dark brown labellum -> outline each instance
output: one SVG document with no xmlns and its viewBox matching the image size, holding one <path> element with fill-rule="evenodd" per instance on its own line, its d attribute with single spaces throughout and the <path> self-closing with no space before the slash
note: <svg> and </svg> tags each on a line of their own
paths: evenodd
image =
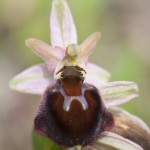
<svg viewBox="0 0 150 150">
<path fill-rule="evenodd" d="M 112 128 L 114 124 L 114 120 L 112 114 L 108 112 L 104 105 L 99 92 L 95 86 L 89 84 L 83 83 L 83 79 L 76 75 L 78 69 L 74 67 L 72 72 L 66 75 L 65 68 L 63 74 L 64 74 L 63 79 L 59 80 L 56 84 L 51 87 L 47 88 L 42 98 L 42 101 L 40 105 L 38 114 L 35 119 L 34 124 L 35 131 L 36 131 L 42 135 L 46 136 L 54 142 L 61 146 L 68 147 L 72 147 L 78 145 L 86 146 L 91 145 L 95 142 L 100 135 L 101 132 L 108 130 Z M 73 68 L 67 68 L 68 69 L 73 69 Z"/>
</svg>

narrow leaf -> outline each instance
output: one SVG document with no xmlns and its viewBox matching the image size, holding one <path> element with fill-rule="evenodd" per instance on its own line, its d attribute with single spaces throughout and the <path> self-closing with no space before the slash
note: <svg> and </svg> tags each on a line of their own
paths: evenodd
<svg viewBox="0 0 150 150">
<path fill-rule="evenodd" d="M 125 138 L 114 133 L 109 132 L 105 132 L 103 133 L 102 133 L 100 137 L 94 145 L 93 148 L 94 146 L 94 150 L 101 150 L 99 149 L 106 150 L 145 150 L 137 144 Z"/>
<path fill-rule="evenodd" d="M 31 38 L 27 40 L 26 41 L 26 45 L 30 48 L 31 48 L 33 52 L 42 58 L 47 64 L 49 71 L 54 72 L 55 69 L 59 61 L 59 60 L 63 58 L 65 54 L 65 50 L 59 47 L 52 48 L 52 47 L 45 43 L 41 41 L 36 39 Z"/>
<path fill-rule="evenodd" d="M 53 74 L 48 71 L 46 64 L 37 64 L 39 65 L 35 65 L 27 69 L 15 77 L 10 81 L 10 88 L 17 91 L 25 93 L 36 94 L 42 94 L 47 86 L 53 84 L 54 82 L 53 78 Z"/>
<path fill-rule="evenodd" d="M 65 48 L 69 45 L 72 44 L 76 44 L 77 42 L 77 36 L 76 29 L 71 13 L 67 3 L 66 0 L 53 0 L 51 12 L 50 17 L 50 21 L 51 43 L 53 47 L 58 46 L 63 47 L 61 48 Z"/>
<path fill-rule="evenodd" d="M 128 101 L 138 96 L 138 88 L 137 84 L 133 82 L 123 81 L 115 81 L 117 82 L 112 82 L 108 83 L 101 87 L 99 87 L 99 90 L 103 99 L 104 100 L 107 107 L 110 107 L 120 105 L 127 102 Z"/>
<path fill-rule="evenodd" d="M 86 64 L 88 62 L 88 58 L 89 56 L 92 52 L 96 46 L 97 43 L 100 37 L 100 32 L 96 32 L 92 34 L 80 45 L 81 51 L 80 57 Z"/>
<path fill-rule="evenodd" d="M 32 146 L 32 150 L 67 150 L 64 148 L 62 148 L 57 145 L 51 141 L 49 139 L 38 134 L 34 131 L 32 133 L 32 144 L 33 142 Z"/>
</svg>

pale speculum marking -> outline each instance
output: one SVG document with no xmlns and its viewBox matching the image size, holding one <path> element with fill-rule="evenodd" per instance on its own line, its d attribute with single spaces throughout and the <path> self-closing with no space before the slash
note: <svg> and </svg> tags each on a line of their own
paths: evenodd
<svg viewBox="0 0 150 150">
<path fill-rule="evenodd" d="M 61 88 L 60 92 L 63 96 L 64 97 L 63 110 L 65 111 L 69 111 L 70 110 L 71 102 L 74 100 L 76 100 L 80 102 L 83 108 L 83 110 L 86 110 L 88 108 L 88 104 L 85 98 L 84 97 L 85 88 L 82 88 L 82 90 L 81 95 L 77 96 L 67 96 L 62 88 Z"/>
</svg>

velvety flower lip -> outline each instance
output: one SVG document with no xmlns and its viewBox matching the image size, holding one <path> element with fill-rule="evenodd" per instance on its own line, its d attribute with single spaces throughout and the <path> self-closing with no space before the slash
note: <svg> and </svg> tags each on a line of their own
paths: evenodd
<svg viewBox="0 0 150 150">
<path fill-rule="evenodd" d="M 69 106 L 69 110 L 65 110 L 63 106 L 65 104 L 64 95 L 64 94 L 60 91 L 64 89 L 61 87 L 59 82 L 58 82 L 52 86 L 48 87 L 44 93 L 39 109 L 38 113 L 34 121 L 34 128 L 36 132 L 49 138 L 54 142 L 61 146 L 66 147 L 72 147 L 78 145 L 86 146 L 89 145 L 93 145 L 94 143 L 102 132 L 109 130 L 114 126 L 114 120 L 112 115 L 106 108 L 97 90 L 94 86 L 87 84 L 83 83 L 82 87 L 85 91 L 83 96 L 79 94 L 79 98 L 83 98 L 84 97 L 88 104 L 88 108 L 83 109 L 81 105 L 83 103 L 81 102 L 75 98 L 72 102 L 70 108 Z M 73 84 L 73 91 L 70 91 L 74 93 L 75 89 L 74 86 L 79 85 L 77 80 L 75 84 Z M 69 87 L 72 88 L 71 84 Z M 65 77 L 68 79 L 68 76 Z M 66 93 L 65 98 L 67 94 L 68 93 Z"/>
<path fill-rule="evenodd" d="M 78 140 L 82 141 L 83 137 L 85 137 L 86 146 L 89 141 L 92 145 L 98 137 L 101 132 L 111 129 L 114 124 L 113 117 L 107 109 L 127 102 L 132 99 L 138 96 L 138 87 L 136 83 L 127 81 L 116 81 L 107 83 L 110 77 L 110 73 L 96 65 L 92 63 L 88 62 L 88 58 L 94 49 L 100 37 L 100 33 L 96 32 L 92 34 L 84 41 L 78 45 L 77 42 L 77 34 L 74 22 L 68 6 L 66 0 L 53 0 L 50 18 L 50 24 L 51 46 L 39 40 L 32 38 L 26 40 L 26 45 L 36 54 L 43 59 L 45 63 L 32 66 L 16 76 L 10 82 L 10 87 L 14 90 L 21 92 L 32 94 L 36 94 L 43 95 L 38 114 L 35 120 L 35 130 L 42 135 L 52 138 L 55 138 L 55 142 L 61 145 L 66 146 L 76 146 L 80 150 L 81 148 L 81 142 L 75 141 Z M 60 88 L 64 83 L 66 87 L 66 82 L 60 79 L 58 80 L 54 79 L 56 73 L 55 71 L 59 63 L 62 63 L 65 59 L 68 53 L 67 48 L 71 45 L 75 45 L 75 47 L 79 47 L 80 51 L 79 55 L 74 55 L 74 49 L 71 49 L 73 55 L 76 59 L 81 61 L 86 67 L 86 75 L 83 86 L 87 90 L 86 92 L 87 96 L 86 97 L 92 107 L 92 110 L 87 111 L 87 115 L 90 111 L 94 114 L 94 110 L 97 110 L 96 115 L 100 116 L 98 120 L 94 120 L 97 124 L 92 126 L 95 133 L 92 139 L 87 139 L 84 134 L 78 139 L 73 139 L 77 145 L 72 145 L 67 143 L 67 139 L 65 145 L 60 140 L 64 136 L 60 136 L 58 141 L 54 134 L 49 134 L 48 129 L 54 130 L 54 133 L 56 132 L 55 127 L 50 127 L 48 123 L 52 123 L 53 118 L 55 115 L 54 111 L 56 111 L 56 117 L 61 118 L 59 115 L 61 114 L 59 111 L 55 110 L 55 106 L 59 106 L 59 110 L 61 107 L 59 101 L 61 98 L 63 102 L 61 90 Z M 130 145 L 131 149 L 136 148 L 142 150 L 140 146 L 131 141 L 128 141 L 125 137 L 121 137 L 116 133 L 107 132 L 102 134 L 102 138 L 97 141 L 98 144 L 103 142 L 103 145 L 117 143 L 117 140 L 123 144 L 127 143 L 126 147 Z M 77 87 L 81 87 L 80 83 L 83 79 L 76 76 L 70 77 L 74 79 L 72 80 L 78 81 Z M 69 107 L 73 110 L 77 108 L 81 109 L 79 101 L 74 102 L 74 107 Z M 91 98 L 93 101 L 93 97 L 96 97 L 97 102 L 91 103 Z M 58 101 L 49 101 L 49 99 L 53 99 L 54 96 Z M 59 120 L 65 124 L 65 120 Z M 110 145 L 104 148 L 109 149 Z M 90 117 L 91 121 L 95 117 Z M 115 145 L 113 146 L 116 148 L 120 148 Z M 64 124 L 64 128 L 66 129 L 66 127 Z M 97 150 L 98 148 L 94 145 Z M 89 95 L 91 97 L 88 99 Z M 107 142 L 110 140 L 112 142 Z M 81 111 L 83 113 L 82 116 L 85 114 Z M 74 68 L 77 66 L 73 66 Z M 77 72 L 79 68 L 78 66 Z M 53 95 L 51 98 L 51 94 Z"/>
</svg>

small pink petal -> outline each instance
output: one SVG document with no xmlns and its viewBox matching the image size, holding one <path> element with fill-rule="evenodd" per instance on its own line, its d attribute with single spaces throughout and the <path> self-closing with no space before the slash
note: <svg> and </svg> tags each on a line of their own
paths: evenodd
<svg viewBox="0 0 150 150">
<path fill-rule="evenodd" d="M 80 45 L 81 51 L 81 53 L 79 57 L 86 63 L 88 62 L 88 58 L 89 56 L 92 52 L 96 46 L 97 43 L 100 37 L 100 32 L 96 32 L 92 34 Z"/>
<path fill-rule="evenodd" d="M 21 73 L 19 74 L 10 81 L 10 85 L 11 89 L 21 92 L 25 93 L 36 94 L 42 94 L 48 85 L 52 85 L 55 82 L 53 78 L 53 74 L 48 71 L 47 68 L 46 64 L 37 64 L 39 65 L 35 65 L 27 69 Z"/>
<path fill-rule="evenodd" d="M 26 41 L 26 45 L 30 48 L 31 48 L 33 52 L 39 56 L 44 60 L 46 61 L 48 68 L 49 71 L 54 72 L 55 69 L 59 61 L 59 60 L 63 58 L 65 54 L 65 50 L 57 46 L 58 47 L 53 48 L 47 44 L 41 41 L 36 39 L 31 38 L 27 40 Z"/>
<path fill-rule="evenodd" d="M 120 105 L 127 102 L 132 99 L 136 97 L 138 97 L 138 88 L 137 84 L 133 82 L 123 81 L 118 81 L 114 82 L 107 83 L 103 86 L 99 86 L 99 90 L 101 94 L 102 98 L 104 101 L 107 107 L 108 108 L 114 106 Z"/>
<path fill-rule="evenodd" d="M 51 12 L 50 19 L 50 29 L 51 35 L 50 33 L 51 39 L 51 43 L 53 47 L 58 46 L 63 47 L 61 48 L 65 48 L 69 45 L 72 44 L 76 44 L 77 42 L 77 36 L 76 29 L 71 13 L 67 3 L 66 0 L 53 0 Z"/>
</svg>

